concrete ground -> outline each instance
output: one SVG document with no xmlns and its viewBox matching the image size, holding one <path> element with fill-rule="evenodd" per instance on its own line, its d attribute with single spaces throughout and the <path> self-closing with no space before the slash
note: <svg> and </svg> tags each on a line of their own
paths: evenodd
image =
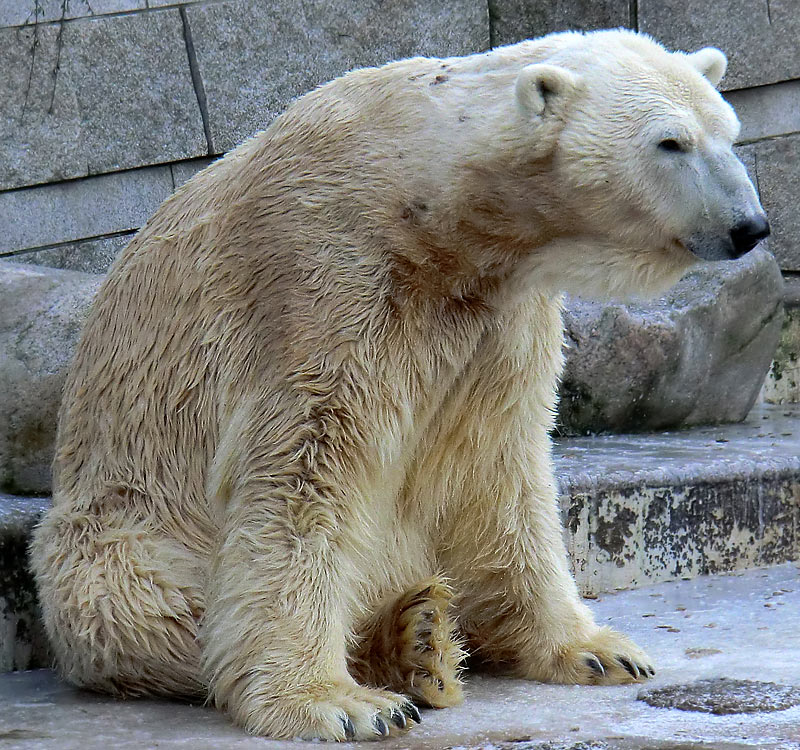
<svg viewBox="0 0 800 750">
<path fill-rule="evenodd" d="M 517 750 L 728 750 L 743 748 L 800 750 L 800 565 L 789 563 L 769 568 L 663 584 L 605 595 L 589 602 L 599 621 L 629 633 L 656 660 L 657 677 L 645 686 L 601 687 L 553 686 L 479 675 L 468 675 L 465 704 L 453 709 L 423 712 L 423 723 L 405 736 L 389 739 L 381 745 L 388 750 L 462 748 Z M 0 674 L 0 749 L 5 750 L 130 750 L 191 748 L 195 750 L 303 748 L 305 743 L 271 741 L 244 735 L 213 709 L 164 701 L 118 701 L 78 691 L 58 681 L 49 670 Z M 718 714 L 664 707 L 677 701 L 716 710 Z M 681 685 L 682 696 L 659 695 L 659 688 Z M 654 706 L 636 698 L 650 694 Z"/>
</svg>

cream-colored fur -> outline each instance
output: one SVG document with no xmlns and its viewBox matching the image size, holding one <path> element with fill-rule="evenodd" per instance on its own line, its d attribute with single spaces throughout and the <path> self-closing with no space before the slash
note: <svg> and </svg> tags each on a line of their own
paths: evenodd
<svg viewBox="0 0 800 750">
<path fill-rule="evenodd" d="M 569 574 L 556 501 L 549 440 L 562 347 L 559 293 L 564 288 L 598 294 L 651 293 L 671 283 L 694 262 L 686 238 L 716 231 L 731 202 L 750 200 L 745 176 L 727 193 L 657 161 L 656 143 L 668 133 L 694 139 L 700 164 L 722 156 L 735 135 L 736 119 L 701 73 L 718 78 L 721 52 L 674 56 L 634 33 L 562 34 L 465 58 L 409 60 L 349 74 L 296 101 L 272 126 L 202 172 L 166 201 L 113 266 L 90 314 L 66 387 L 59 425 L 53 507 L 36 532 L 32 559 L 60 672 L 76 684 L 120 694 L 206 694 L 247 731 L 276 737 L 369 738 L 411 726 L 418 718 L 402 693 L 435 707 L 458 702 L 462 639 L 478 658 L 536 680 L 609 684 L 646 678 L 653 671 L 647 656 L 623 636 L 595 625 Z M 682 204 L 697 196 L 705 202 L 699 212 Z"/>
</svg>

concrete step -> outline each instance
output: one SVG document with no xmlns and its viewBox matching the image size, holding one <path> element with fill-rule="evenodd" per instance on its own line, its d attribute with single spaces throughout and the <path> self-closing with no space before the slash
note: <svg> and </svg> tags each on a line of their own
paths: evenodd
<svg viewBox="0 0 800 750">
<path fill-rule="evenodd" d="M 556 465 L 562 490 L 560 499 L 574 572 L 582 592 L 589 597 L 623 588 L 635 588 L 653 583 L 779 563 L 800 558 L 800 404 L 758 407 L 743 424 L 662 433 L 561 439 L 556 442 Z M 24 553 L 32 526 L 49 501 L 0 495 L 0 672 L 46 664 L 46 652 L 35 609 L 33 583 L 24 563 Z"/>
<path fill-rule="evenodd" d="M 626 632 L 656 660 L 657 677 L 645 686 L 593 687 L 547 685 L 475 674 L 467 675 L 465 703 L 453 709 L 422 711 L 423 723 L 404 736 L 388 739 L 380 745 L 387 750 L 432 750 L 445 748 L 475 750 L 800 750 L 800 569 L 791 563 L 769 568 L 663 584 L 601 596 L 589 603 L 600 622 Z M 244 735 L 213 709 L 167 701 L 116 701 L 106 697 L 82 692 L 58 681 L 49 669 L 0 675 L 0 745 L 6 750 L 133 750 L 189 748 L 193 750 L 307 748 L 308 743 L 271 741 Z M 342 749 L 359 747 L 343 743 Z"/>
<path fill-rule="evenodd" d="M 602 436 L 564 439 L 556 441 L 556 465 L 562 489 L 561 500 L 569 548 L 577 581 L 587 594 L 700 575 L 774 564 L 800 558 L 800 404 L 758 405 L 743 423 L 653 434 Z"/>
</svg>

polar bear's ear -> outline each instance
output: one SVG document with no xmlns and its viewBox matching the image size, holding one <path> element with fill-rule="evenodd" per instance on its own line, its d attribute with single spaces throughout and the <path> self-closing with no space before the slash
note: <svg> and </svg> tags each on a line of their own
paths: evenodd
<svg viewBox="0 0 800 750">
<path fill-rule="evenodd" d="M 576 87 L 578 83 L 577 77 L 567 69 L 558 66 L 546 64 L 531 64 L 522 69 L 517 78 L 515 88 L 516 98 L 521 108 L 531 116 L 541 116 L 556 101 L 569 95 Z"/>
<path fill-rule="evenodd" d="M 689 61 L 703 76 L 705 76 L 714 87 L 718 87 L 726 71 L 727 65 L 727 59 L 724 53 L 719 49 L 712 47 L 707 47 L 686 56 Z"/>
</svg>

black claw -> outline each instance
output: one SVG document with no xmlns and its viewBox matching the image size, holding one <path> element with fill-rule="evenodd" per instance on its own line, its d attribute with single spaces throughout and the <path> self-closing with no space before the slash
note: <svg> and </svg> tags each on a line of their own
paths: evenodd
<svg viewBox="0 0 800 750">
<path fill-rule="evenodd" d="M 650 677 L 647 667 L 644 666 L 637 663 L 636 666 L 639 670 L 640 676 L 646 679 Z"/>
<path fill-rule="evenodd" d="M 652 667 L 649 668 L 649 673 L 651 677 L 654 677 L 656 673 L 655 669 Z"/>
<path fill-rule="evenodd" d="M 402 709 L 405 715 L 411 719 L 418 724 L 422 723 L 421 722 L 421 716 L 416 706 L 410 701 L 409 701 L 403 705 Z"/>
<path fill-rule="evenodd" d="M 630 675 L 635 679 L 639 679 L 639 674 L 637 669 L 631 662 L 624 658 L 618 656 L 617 660 Z"/>
<path fill-rule="evenodd" d="M 373 723 L 377 734 L 383 737 L 389 736 L 389 729 L 387 725 L 383 719 L 380 715 L 376 715 L 373 720 Z"/>
<path fill-rule="evenodd" d="M 585 660 L 586 665 L 599 676 L 604 677 L 605 675 L 605 670 L 603 666 L 599 660 L 595 657 L 587 657 Z"/>
<path fill-rule="evenodd" d="M 346 715 L 346 717 L 342 719 L 345 734 L 345 738 L 349 740 L 354 739 L 356 733 L 355 728 L 350 717 Z"/>
<path fill-rule="evenodd" d="M 407 725 L 407 721 L 405 715 L 400 711 L 396 709 L 392 709 L 391 714 L 391 720 L 394 725 L 401 729 L 405 729 Z"/>
</svg>

